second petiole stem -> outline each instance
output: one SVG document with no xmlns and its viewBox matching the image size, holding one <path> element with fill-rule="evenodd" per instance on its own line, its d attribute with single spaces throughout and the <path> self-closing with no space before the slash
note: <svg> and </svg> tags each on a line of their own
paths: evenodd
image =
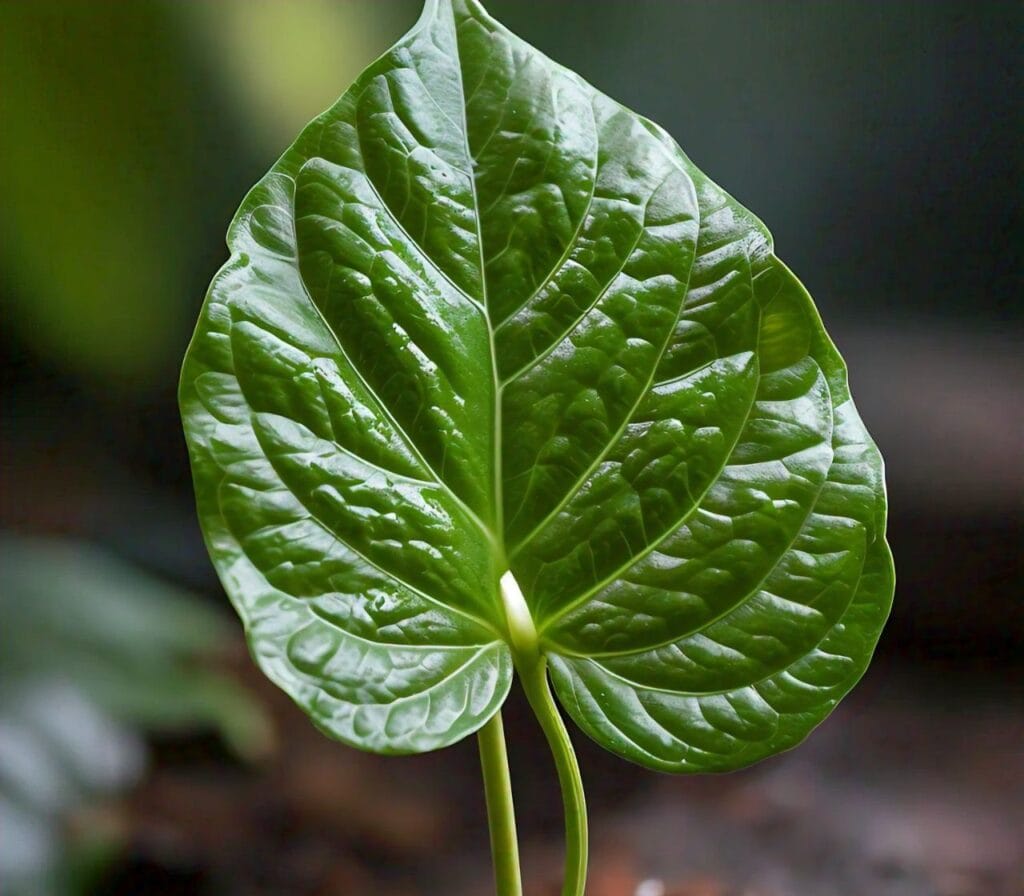
<svg viewBox="0 0 1024 896">
<path fill-rule="evenodd" d="M 528 700 L 542 728 L 554 758 L 562 797 L 565 820 L 565 865 L 562 896 L 584 896 L 588 858 L 588 826 L 584 792 L 578 762 L 564 722 L 552 696 L 548 681 L 546 659 L 540 656 L 528 663 L 517 664 L 517 669 Z"/>
<path fill-rule="evenodd" d="M 552 696 L 547 679 L 546 660 L 540 655 L 518 665 L 520 681 L 548 742 L 555 761 L 565 815 L 566 851 L 562 896 L 584 896 L 588 856 L 588 828 L 584 793 L 578 763 L 563 721 Z M 523 896 L 513 800 L 502 718 L 499 712 L 477 733 L 483 774 L 497 896 Z"/>
</svg>

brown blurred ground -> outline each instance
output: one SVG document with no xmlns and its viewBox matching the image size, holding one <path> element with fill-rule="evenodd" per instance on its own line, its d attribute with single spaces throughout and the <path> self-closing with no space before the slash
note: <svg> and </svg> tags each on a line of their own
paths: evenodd
<svg viewBox="0 0 1024 896">
<path fill-rule="evenodd" d="M 934 675 L 912 676 L 884 662 L 874 668 L 859 690 L 800 748 L 738 774 L 697 778 L 638 773 L 581 742 L 593 824 L 591 896 L 1016 896 L 1024 883 L 1024 752 L 1024 716 L 1019 685 L 994 688 L 982 679 L 954 683 Z M 129 832 L 129 849 L 98 890 L 103 894 L 174 893 L 267 896 L 284 892 L 312 896 L 446 894 L 474 896 L 491 892 L 482 797 L 472 792 L 473 742 L 427 756 L 380 759 L 331 743 L 315 732 L 296 709 L 253 675 L 251 683 L 272 703 L 281 735 L 275 754 L 258 768 L 229 767 L 213 742 L 192 740 L 162 743 L 156 773 L 114 813 Z M 527 893 L 558 896 L 561 850 L 556 786 L 524 706 L 516 700 L 507 715 L 519 748 L 513 757 Z"/>
</svg>

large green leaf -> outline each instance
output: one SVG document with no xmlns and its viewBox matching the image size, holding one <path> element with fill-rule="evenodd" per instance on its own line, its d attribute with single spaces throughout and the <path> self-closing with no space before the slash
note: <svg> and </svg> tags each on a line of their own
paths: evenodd
<svg viewBox="0 0 1024 896">
<path fill-rule="evenodd" d="M 793 744 L 818 723 L 862 674 L 892 597 L 881 461 L 850 401 L 844 367 L 802 286 L 776 257 L 765 227 L 706 178 L 659 128 L 615 103 L 505 30 L 473 0 L 429 0 L 418 24 L 305 131 L 245 200 L 228 234 L 232 257 L 213 282 L 184 368 L 181 395 L 203 528 L 222 581 L 245 622 L 256 660 L 332 737 L 382 753 L 443 747 L 480 727 L 498 710 L 533 633 L 567 712 L 598 742 L 642 764 L 680 772 L 734 768 Z M 522 590 L 529 618 L 510 627 L 500 580 L 509 569 Z"/>
</svg>

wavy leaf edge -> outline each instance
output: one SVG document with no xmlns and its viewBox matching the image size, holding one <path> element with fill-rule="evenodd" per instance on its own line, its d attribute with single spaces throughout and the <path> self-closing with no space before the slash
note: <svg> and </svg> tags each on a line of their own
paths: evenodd
<svg viewBox="0 0 1024 896">
<path fill-rule="evenodd" d="M 318 174 L 319 156 L 305 156 L 307 146 L 350 113 L 379 74 L 387 75 L 389 60 L 407 51 L 449 11 L 458 44 L 458 14 L 482 21 L 520 49 L 527 47 L 486 14 L 475 0 L 427 0 L 422 16 L 411 31 L 367 69 L 339 101 L 313 121 L 245 198 L 227 234 L 231 257 L 213 280 L 182 373 L 180 397 L 194 470 L 204 536 L 227 591 L 244 623 L 252 655 L 265 673 L 307 712 L 324 732 L 350 745 L 383 753 L 410 753 L 446 746 L 480 729 L 504 703 L 511 685 L 516 648 L 500 598 L 499 579 L 506 572 L 502 532 L 496 535 L 472 495 L 459 493 L 439 474 L 380 398 L 382 414 L 409 443 L 402 462 L 417 470 L 416 454 L 451 499 L 446 518 L 488 533 L 478 579 L 492 582 L 489 595 L 472 597 L 472 582 L 466 582 L 464 602 L 437 601 L 421 583 L 396 580 L 394 586 L 421 602 L 416 615 L 430 637 L 422 644 L 399 622 L 378 626 L 372 639 L 364 619 L 345 617 L 350 629 L 338 624 L 337 609 L 302 603 L 307 597 L 277 587 L 248 555 L 243 541 L 259 538 L 259 532 L 232 530 L 236 517 L 224 509 L 238 499 L 239 482 L 256 482 L 255 493 L 269 482 L 257 456 L 232 451 L 231 427 L 244 427 L 245 389 L 236 378 L 236 387 L 224 381 L 237 373 L 236 358 L 229 346 L 235 329 L 253 321 L 237 313 L 240 291 L 275 287 L 265 271 L 246 284 L 244 271 L 252 271 L 254 247 L 262 253 L 260 261 L 295 289 L 308 307 L 299 319 L 309 324 L 317 317 L 334 337 L 335 348 L 307 339 L 328 360 L 339 352 L 356 374 L 348 378 L 374 396 L 374 389 L 350 359 L 303 273 L 298 218 L 300 179 Z M 667 688 L 608 669 L 593 652 L 558 637 L 560 623 L 620 579 L 637 561 L 634 553 L 625 567 L 599 585 L 592 582 L 584 602 L 545 613 L 531 592 L 536 568 L 526 569 L 520 582 L 539 631 L 540 647 L 549 661 L 552 683 L 563 706 L 587 735 L 627 759 L 665 771 L 723 771 L 745 765 L 799 742 L 823 719 L 864 673 L 892 602 L 892 559 L 884 540 L 885 500 L 882 461 L 855 411 L 847 390 L 845 366 L 822 326 L 812 301 L 797 279 L 774 254 L 770 233 L 756 218 L 703 176 L 661 128 L 605 97 L 576 75 L 529 48 L 527 58 L 592 93 L 650 134 L 690 182 L 698 212 L 701 201 L 721 203 L 711 214 L 725 210 L 741 228 L 752 297 L 757 302 L 756 280 L 775 290 L 757 312 L 763 318 L 781 295 L 802 314 L 810 339 L 805 358 L 814 362 L 829 394 L 830 431 L 843 429 L 852 439 L 831 442 L 832 457 L 817 487 L 819 494 L 831 485 L 836 454 L 860 452 L 862 465 L 872 494 L 870 510 L 863 508 L 864 547 L 860 571 L 840 612 L 834 611 L 810 648 L 775 665 L 764 661 L 763 674 L 742 685 L 704 692 Z M 374 190 L 381 206 L 414 247 L 409 256 L 424 255 L 440 292 L 448 285 L 479 307 L 487 326 L 496 396 L 503 399 L 505 386 L 523 373 L 520 366 L 501 385 L 495 335 L 549 284 L 577 246 L 573 241 L 524 304 L 492 326 L 486 293 L 478 301 L 414 240 L 379 190 Z M 668 633 L 659 640 L 619 655 L 646 655 L 696 637 L 740 611 L 760 592 L 756 591 L 703 624 Z M 417 682 L 429 678 L 420 665 L 398 683 L 393 669 L 377 669 L 379 646 L 391 662 L 409 652 L 429 654 L 434 683 L 420 689 Z M 375 468 L 384 482 L 393 483 L 405 473 L 395 470 L 402 451 L 384 443 L 389 435 L 382 426 L 374 450 L 390 461 Z M 288 523 L 311 542 L 330 542 L 331 526 L 298 519 Z M 688 277 L 696 264 L 704 222 L 698 214 L 691 263 L 676 320 L 683 314 L 692 295 Z M 481 283 L 486 291 L 486 267 L 479 201 L 473 184 Z M 726 452 L 720 472 L 707 481 L 707 491 L 694 501 L 686 519 L 700 512 L 702 499 L 715 489 L 733 454 Z M 265 332 L 287 346 L 288 330 L 273 313 L 265 314 Z M 572 495 L 516 546 L 517 553 L 531 545 L 531 539 L 572 502 Z M 463 122 L 467 164 L 473 171 L 478 160 L 469 146 L 469 116 L 463 91 Z M 802 522 L 784 554 L 760 578 L 761 585 L 771 578 L 805 530 Z M 389 570 L 365 550 L 355 565 L 375 568 L 386 578 Z M 341 382 L 346 373 L 335 368 L 317 372 L 321 383 Z M 338 545 L 322 548 L 322 561 L 344 565 Z M 652 365 L 649 384 L 636 400 L 634 411 L 649 397 L 661 360 Z M 354 678 L 351 670 L 374 670 L 377 690 Z M 293 450 L 307 435 L 285 433 L 279 443 Z M 270 526 L 282 510 L 277 505 L 265 511 L 264 526 Z M 601 696 L 613 686 L 626 690 L 610 703 Z M 288 569 L 276 566 L 271 573 L 291 586 Z M 605 460 L 589 459 L 582 483 Z M 854 653 L 843 663 L 831 663 L 828 657 L 844 657 L 826 648 Z M 759 320 L 753 352 L 756 362 L 763 338 Z M 450 671 L 432 668 L 470 655 Z M 677 534 L 683 521 L 660 535 L 663 542 Z M 748 424 L 749 413 L 734 435 L 738 445 Z M 750 407 L 755 407 L 762 374 L 758 372 Z M 590 205 L 575 230 L 574 241 L 582 234 Z M 661 352 L 673 350 L 674 324 Z M 308 507 L 321 498 L 313 491 L 307 500 L 294 503 Z M 539 363 L 552 355 L 562 343 L 556 341 Z M 673 731 L 673 713 L 684 727 Z M 807 509 L 806 517 L 813 515 L 818 498 Z M 371 467 L 366 450 L 358 459 Z M 501 520 L 500 503 L 490 510 Z M 647 546 L 644 557 L 654 553 L 658 546 Z M 339 690 L 333 675 L 346 681 Z M 460 81 L 466 79 L 459 55 Z M 618 702 L 633 709 L 623 714 Z M 268 349 L 259 358 L 267 364 Z M 818 656 L 818 670 L 809 658 Z M 633 418 L 623 419 L 624 431 Z"/>
</svg>

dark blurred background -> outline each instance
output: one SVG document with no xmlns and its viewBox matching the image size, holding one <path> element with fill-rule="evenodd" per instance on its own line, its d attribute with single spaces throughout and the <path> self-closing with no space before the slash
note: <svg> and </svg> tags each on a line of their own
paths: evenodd
<svg viewBox="0 0 1024 896">
<path fill-rule="evenodd" d="M 367 756 L 326 741 L 252 670 L 199 536 L 175 397 L 177 372 L 208 281 L 227 256 L 222 234 L 241 198 L 298 132 L 416 19 L 417 0 L 0 0 L 0 266 L 2 401 L 0 508 L 0 883 L 6 894 L 486 894 L 490 859 L 473 741 L 439 754 L 398 760 Z M 898 582 L 895 607 L 872 670 L 848 701 L 798 750 L 731 777 L 671 779 L 626 765 L 576 737 L 592 807 L 594 896 L 974 896 L 1024 893 L 1024 635 L 1022 550 L 1021 161 L 1024 6 L 1021 2 L 702 0 L 490 0 L 489 9 L 518 33 L 616 98 L 665 126 L 700 167 L 770 225 L 780 255 L 806 283 L 850 368 L 854 396 L 887 461 Z M 560 814 L 550 762 L 525 705 L 515 695 L 506 717 L 530 892 L 556 893 Z"/>
</svg>

